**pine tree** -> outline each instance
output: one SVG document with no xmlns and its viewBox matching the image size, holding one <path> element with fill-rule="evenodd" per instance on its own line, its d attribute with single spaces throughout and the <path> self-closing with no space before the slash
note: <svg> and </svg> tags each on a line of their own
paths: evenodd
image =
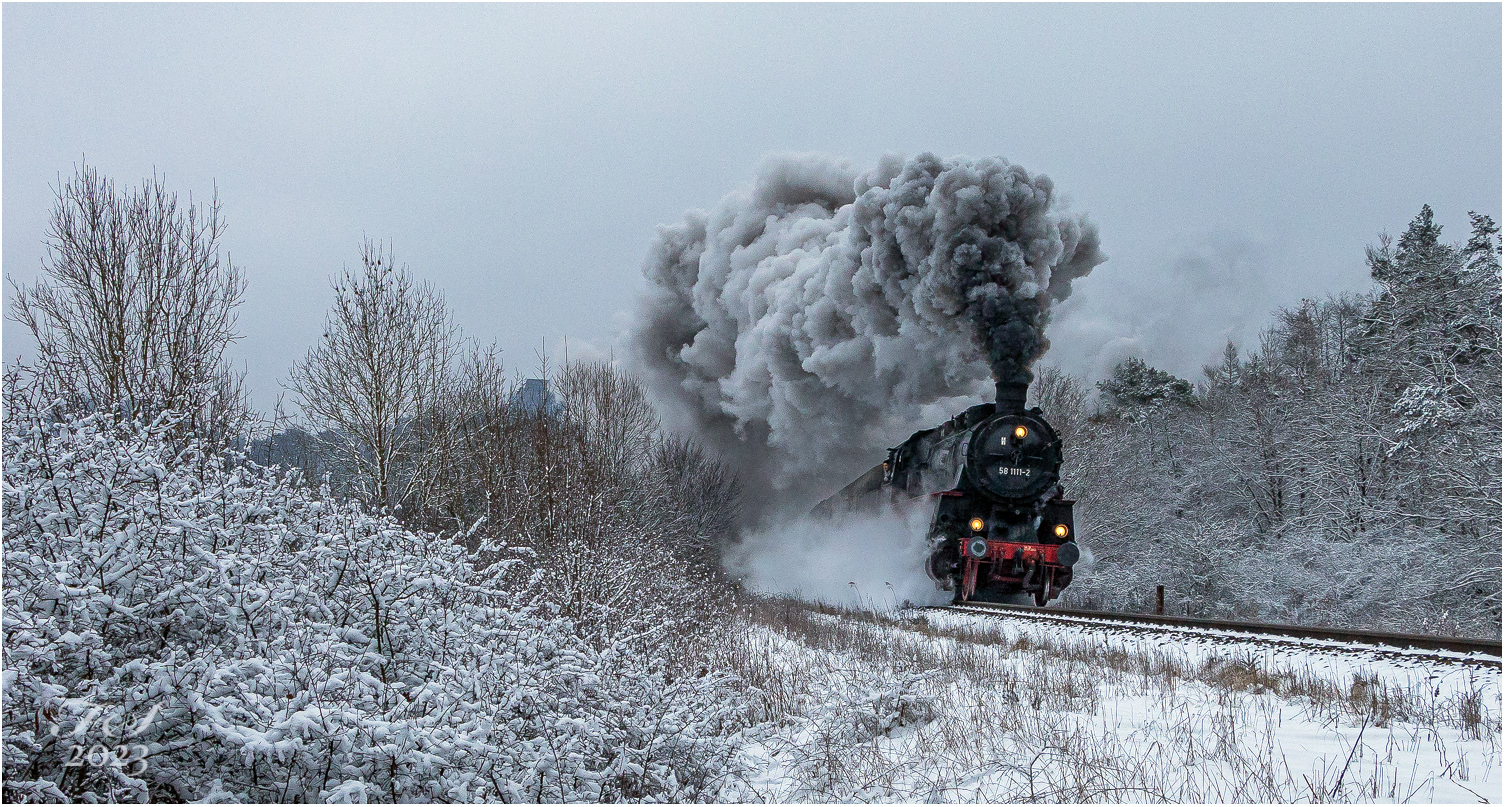
<svg viewBox="0 0 1505 807">
<path fill-rule="evenodd" d="M 1148 365 L 1140 359 L 1130 357 L 1115 367 L 1111 378 L 1098 382 L 1098 389 L 1107 399 L 1110 411 L 1145 407 L 1168 403 L 1191 405 L 1194 401 L 1193 387 L 1190 382 Z"/>
<path fill-rule="evenodd" d="M 1499 273 L 1501 268 L 1500 256 L 1501 252 L 1500 228 L 1490 217 L 1470 210 L 1469 215 L 1473 227 L 1471 236 L 1464 249 L 1469 270 L 1477 272 L 1490 272 Z"/>
<path fill-rule="evenodd" d="M 1447 257 L 1450 249 L 1440 241 L 1442 226 L 1433 222 L 1433 210 L 1425 203 L 1419 214 L 1415 217 L 1399 240 L 1396 258 L 1405 266 L 1422 266 L 1436 262 Z"/>
</svg>

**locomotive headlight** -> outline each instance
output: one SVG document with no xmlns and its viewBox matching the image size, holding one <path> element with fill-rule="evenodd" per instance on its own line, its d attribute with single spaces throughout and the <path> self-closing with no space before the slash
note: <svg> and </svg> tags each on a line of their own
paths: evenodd
<svg viewBox="0 0 1505 807">
<path fill-rule="evenodd" d="M 1055 536 L 1059 538 L 1065 538 L 1070 534 L 1070 530 L 1066 524 L 1059 524 L 1055 526 L 1054 531 Z"/>
<path fill-rule="evenodd" d="M 1022 425 L 1015 427 L 1013 434 L 1016 439 L 1023 439 L 1028 435 L 1028 431 L 1026 427 Z"/>
<path fill-rule="evenodd" d="M 985 528 L 985 523 L 983 519 L 974 517 L 970 522 L 969 527 L 975 532 L 980 532 Z"/>
</svg>

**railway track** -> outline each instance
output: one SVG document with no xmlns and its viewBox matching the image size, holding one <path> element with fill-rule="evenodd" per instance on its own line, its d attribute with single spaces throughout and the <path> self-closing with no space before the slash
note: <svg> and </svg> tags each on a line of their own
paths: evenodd
<svg viewBox="0 0 1505 807">
<path fill-rule="evenodd" d="M 1207 619 L 1161 615 L 1126 614 L 1059 608 L 1046 608 L 988 603 L 969 602 L 959 605 L 939 607 L 949 610 L 1061 621 L 1079 624 L 1084 622 L 1117 623 L 1141 629 L 1175 631 L 1188 629 L 1250 634 L 1263 638 L 1314 639 L 1382 647 L 1454 652 L 1462 654 L 1493 656 L 1493 665 L 1499 665 L 1502 654 L 1502 640 L 1486 640 L 1275 624 Z"/>
</svg>

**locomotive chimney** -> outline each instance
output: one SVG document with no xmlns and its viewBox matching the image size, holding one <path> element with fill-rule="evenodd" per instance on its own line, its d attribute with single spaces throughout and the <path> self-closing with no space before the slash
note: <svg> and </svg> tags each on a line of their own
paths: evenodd
<svg viewBox="0 0 1505 807">
<path fill-rule="evenodd" d="M 1027 369 L 1010 378 L 996 382 L 995 411 L 1002 413 L 1024 412 L 1027 390 L 1032 379 L 1032 374 Z"/>
</svg>

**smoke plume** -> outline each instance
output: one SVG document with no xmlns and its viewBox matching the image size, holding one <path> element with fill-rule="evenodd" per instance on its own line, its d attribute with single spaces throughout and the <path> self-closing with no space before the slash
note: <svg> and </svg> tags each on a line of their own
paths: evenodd
<svg viewBox="0 0 1505 807">
<path fill-rule="evenodd" d="M 1096 228 L 1084 218 L 1055 211 L 1052 181 L 999 158 L 943 160 L 927 153 L 908 160 L 890 156 L 862 175 L 845 163 L 818 156 L 785 156 L 765 162 L 752 189 L 728 195 L 713 212 L 690 211 L 681 224 L 661 227 L 644 265 L 649 288 L 629 337 L 632 359 L 672 422 L 711 444 L 737 467 L 757 516 L 808 507 L 884 458 L 883 452 L 916 428 L 953 416 L 966 402 L 993 399 L 991 379 L 1028 381 L 1030 365 L 1049 347 L 1044 335 L 1051 303 L 1067 298 L 1073 282 L 1102 261 Z"/>
</svg>

